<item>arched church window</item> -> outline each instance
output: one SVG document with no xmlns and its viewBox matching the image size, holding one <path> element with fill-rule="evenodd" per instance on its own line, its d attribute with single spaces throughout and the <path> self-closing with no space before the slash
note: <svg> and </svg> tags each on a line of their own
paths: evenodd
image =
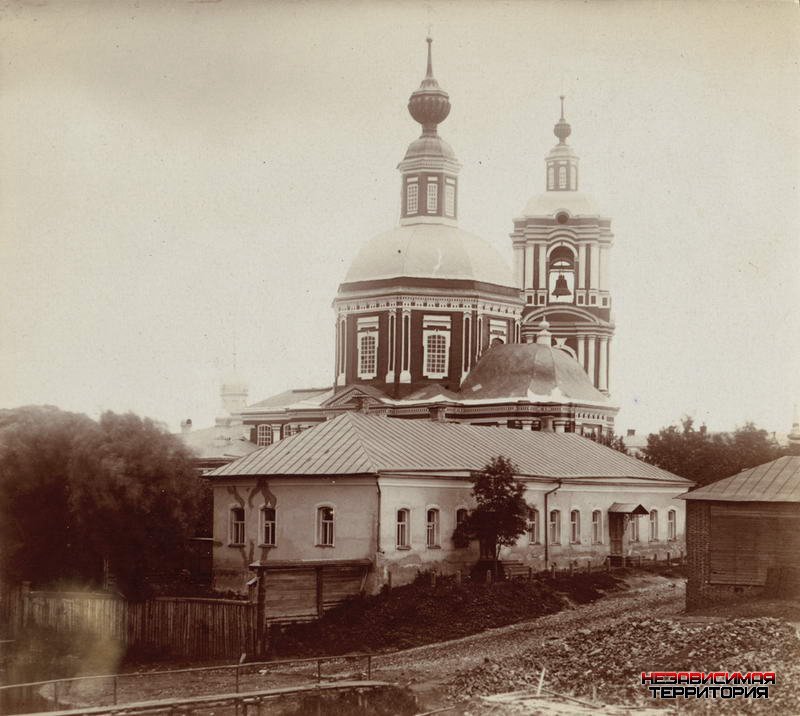
<svg viewBox="0 0 800 716">
<path fill-rule="evenodd" d="M 554 167 L 549 165 L 547 172 L 547 184 L 548 190 L 552 190 L 554 187 Z"/>
<path fill-rule="evenodd" d="M 577 189 L 577 166 L 573 165 L 570 168 L 570 189 L 574 191 Z"/>
<path fill-rule="evenodd" d="M 272 444 L 272 426 L 268 424 L 260 424 L 257 428 L 257 440 L 256 444 L 260 447 L 264 446 L 268 446 Z"/>
<path fill-rule="evenodd" d="M 446 373 L 447 356 L 446 355 L 446 340 L 443 334 L 432 334 L 427 337 L 426 346 L 427 350 L 426 361 L 426 372 L 429 376 L 432 374 L 437 374 L 442 375 Z"/>
<path fill-rule="evenodd" d="M 449 355 L 451 328 L 451 320 L 449 316 L 435 315 L 424 315 L 423 320 L 423 376 L 430 378 L 443 378 L 449 373 Z"/>
<path fill-rule="evenodd" d="M 358 354 L 358 377 L 362 379 L 370 379 L 376 377 L 377 373 L 377 357 L 379 329 L 379 318 L 376 316 L 360 317 L 357 322 L 357 328 L 358 340 L 357 344 Z"/>
<path fill-rule="evenodd" d="M 567 174 L 565 166 L 559 166 L 558 177 L 559 189 L 567 189 Z"/>
<path fill-rule="evenodd" d="M 377 342 L 375 337 L 371 335 L 361 335 L 359 343 L 359 373 L 360 377 L 373 377 L 376 373 L 376 364 Z"/>
</svg>

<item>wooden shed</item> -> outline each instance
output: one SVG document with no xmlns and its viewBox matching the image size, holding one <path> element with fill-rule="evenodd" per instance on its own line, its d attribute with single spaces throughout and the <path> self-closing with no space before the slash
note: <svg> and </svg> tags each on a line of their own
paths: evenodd
<svg viewBox="0 0 800 716">
<path fill-rule="evenodd" d="M 688 557 L 687 607 L 694 607 L 738 595 L 746 596 L 764 591 L 795 592 L 800 588 L 800 456 L 785 456 L 771 462 L 752 468 L 680 496 L 687 501 L 686 533 Z"/>
</svg>

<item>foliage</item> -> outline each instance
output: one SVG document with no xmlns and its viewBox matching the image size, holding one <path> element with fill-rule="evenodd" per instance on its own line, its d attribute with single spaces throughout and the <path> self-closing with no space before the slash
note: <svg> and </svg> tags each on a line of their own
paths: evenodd
<svg viewBox="0 0 800 716">
<path fill-rule="evenodd" d="M 77 580 L 83 583 L 99 583 L 106 560 L 121 590 L 131 597 L 140 593 L 150 572 L 178 570 L 189 538 L 195 533 L 197 516 L 207 501 L 207 488 L 194 471 L 191 455 L 181 441 L 151 420 L 106 412 L 97 423 L 85 416 L 64 412 L 52 407 L 27 407 L 0 411 L 0 538 L 4 547 L 0 556 L 0 575 L 13 580 L 28 580 L 39 584 Z"/>
<path fill-rule="evenodd" d="M 603 433 L 599 435 L 594 434 L 590 436 L 592 440 L 600 444 L 618 451 L 629 456 L 629 452 L 622 436 L 611 434 Z"/>
<path fill-rule="evenodd" d="M 525 532 L 530 509 L 524 499 L 524 485 L 513 476 L 520 470 L 506 458 L 499 456 L 490 460 L 483 470 L 473 473 L 473 487 L 472 492 L 477 504 L 476 508 L 469 512 L 465 520 L 459 524 L 454 533 L 454 541 L 463 543 L 464 539 L 479 539 L 486 548 L 491 550 L 496 564 L 500 547 L 513 545 L 521 534 Z"/>
<path fill-rule="evenodd" d="M 648 436 L 647 447 L 642 451 L 645 461 L 703 485 L 736 474 L 742 470 L 774 460 L 783 453 L 765 430 L 759 429 L 752 423 L 748 423 L 731 433 L 710 433 L 704 424 L 695 429 L 693 418 L 684 417 L 680 426 L 672 425 Z"/>
</svg>

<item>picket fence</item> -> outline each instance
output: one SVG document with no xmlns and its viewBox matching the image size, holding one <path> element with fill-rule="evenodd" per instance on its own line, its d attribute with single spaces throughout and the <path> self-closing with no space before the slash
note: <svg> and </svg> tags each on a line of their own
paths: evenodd
<svg viewBox="0 0 800 716">
<path fill-rule="evenodd" d="M 19 636 L 30 628 L 43 628 L 62 634 L 73 634 L 115 641 L 129 649 L 136 648 L 159 654 L 204 659 L 237 657 L 242 653 L 253 653 L 256 633 L 256 604 L 233 600 L 164 597 L 134 603 L 105 593 L 31 591 L 20 587 L 0 589 L 0 623 L 9 636 Z"/>
</svg>

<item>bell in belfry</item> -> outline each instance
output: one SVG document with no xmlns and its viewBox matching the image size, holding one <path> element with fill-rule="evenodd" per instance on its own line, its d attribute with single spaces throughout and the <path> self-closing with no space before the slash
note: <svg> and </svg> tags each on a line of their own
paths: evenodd
<svg viewBox="0 0 800 716">
<path fill-rule="evenodd" d="M 559 275 L 556 281 L 554 289 L 552 293 L 555 297 L 567 296 L 571 295 L 567 282 L 563 274 L 559 274 Z"/>
</svg>

